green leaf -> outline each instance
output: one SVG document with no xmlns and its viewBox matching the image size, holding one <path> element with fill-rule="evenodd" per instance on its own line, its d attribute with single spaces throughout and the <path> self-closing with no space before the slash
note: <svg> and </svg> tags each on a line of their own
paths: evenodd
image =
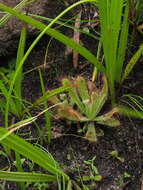
<svg viewBox="0 0 143 190">
<path fill-rule="evenodd" d="M 87 130 L 86 134 L 84 138 L 92 142 L 97 142 L 97 136 L 95 128 L 94 123 L 90 123 L 86 125 Z"/>
<path fill-rule="evenodd" d="M 91 179 L 97 181 L 101 181 L 102 180 L 102 176 L 100 175 L 94 175 L 96 176 L 91 176 Z"/>
<path fill-rule="evenodd" d="M 124 73 L 121 81 L 123 84 L 123 82 L 127 77 L 130 73 L 135 65 L 139 59 L 143 54 L 143 44 L 142 44 L 137 51 L 132 57 L 126 67 L 124 71 Z"/>
<path fill-rule="evenodd" d="M 107 80 L 105 76 L 103 76 L 103 86 L 101 90 L 100 89 L 96 89 L 95 87 L 95 89 L 91 94 L 91 96 L 90 101 L 88 105 L 86 114 L 90 120 L 94 120 L 98 114 L 101 110 L 107 98 L 108 93 L 108 89 Z"/>
<path fill-rule="evenodd" d="M 69 180 L 66 190 L 72 190 L 72 182 Z"/>
<path fill-rule="evenodd" d="M 131 117 L 143 119 L 143 112 L 141 111 L 137 111 L 139 110 L 129 108 L 125 106 L 118 105 L 119 113 L 126 116 Z"/>
<path fill-rule="evenodd" d="M 12 98 L 10 101 L 10 112 L 17 116 L 19 116 L 19 114 L 14 100 Z M 8 91 L 2 80 L 0 80 L 0 90 L 2 94 L 5 98 L 7 98 L 8 92 Z M 5 101 L 3 100 L 4 101 L 3 103 L 5 106 Z"/>
<path fill-rule="evenodd" d="M 128 19 L 129 11 L 129 5 L 128 0 L 127 2 L 124 13 L 123 18 L 123 22 L 121 28 L 121 32 L 119 42 L 118 52 L 117 54 L 116 69 L 116 73 L 115 78 L 117 82 L 120 82 L 121 80 L 122 69 L 125 57 L 125 55 L 127 47 L 128 32 L 129 28 L 129 23 Z"/>
<path fill-rule="evenodd" d="M 68 90 L 68 95 L 69 95 L 71 103 L 72 103 L 73 106 L 75 103 L 83 114 L 85 111 L 85 107 L 81 100 L 80 99 L 77 91 L 77 87 L 76 80 L 70 80 L 66 78 L 62 80 L 62 83 L 64 86 L 68 86 L 72 87 Z"/>
<path fill-rule="evenodd" d="M 120 125 L 120 121 L 118 119 L 114 118 L 114 114 L 120 113 L 119 112 L 118 108 L 113 108 L 111 111 L 105 114 L 95 118 L 95 121 L 99 124 L 106 125 L 112 127 L 119 126 Z"/>
<path fill-rule="evenodd" d="M 68 90 L 72 87 L 69 86 L 65 86 L 57 88 L 56 89 L 45 92 L 45 94 L 36 100 L 33 106 L 36 106 L 46 101 L 50 98 L 58 94 Z"/>
<path fill-rule="evenodd" d="M 16 98 L 17 98 L 15 102 L 16 102 L 16 106 L 19 113 L 20 115 L 22 111 L 22 107 L 23 108 L 21 103 L 22 99 L 22 86 L 23 72 L 23 68 L 22 66 L 16 78 L 15 84 L 14 87 L 14 91 Z M 16 62 L 16 68 L 14 69 L 17 69 L 24 55 L 25 46 L 26 40 L 26 26 L 24 23 L 21 31 L 21 34 L 18 47 Z"/>
<path fill-rule="evenodd" d="M 77 91 L 82 100 L 82 102 L 85 106 L 86 107 L 89 102 L 90 97 L 89 94 L 87 86 L 87 81 L 84 81 L 86 80 L 82 77 L 80 76 L 79 75 L 75 81 L 75 83 L 77 90 Z"/>
<path fill-rule="evenodd" d="M 27 172 L 12 172 L 4 171 L 0 171 L 0 180 L 12 181 L 19 182 L 50 182 L 55 181 L 57 180 L 56 176 L 46 174 L 31 172 L 33 173 Z"/>
<path fill-rule="evenodd" d="M 71 107 L 67 106 L 59 106 L 58 111 L 57 117 L 58 116 L 61 118 L 65 118 L 72 121 L 87 121 L 88 119 L 82 116 L 79 112 L 75 110 Z"/>
<path fill-rule="evenodd" d="M 120 161 L 120 162 L 124 162 L 126 160 L 124 158 L 119 156 L 119 152 L 116 150 L 112 151 L 109 153 L 112 157 L 114 157 Z"/>
</svg>

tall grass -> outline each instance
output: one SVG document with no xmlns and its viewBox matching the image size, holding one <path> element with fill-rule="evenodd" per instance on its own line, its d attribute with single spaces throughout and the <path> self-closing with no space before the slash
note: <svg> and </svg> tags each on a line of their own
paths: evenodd
<svg viewBox="0 0 143 190">
<path fill-rule="evenodd" d="M 128 20 L 129 8 L 129 4 L 128 0 L 110 0 L 112 1 L 106 0 L 100 0 L 99 2 L 98 0 L 99 10 L 100 19 L 101 27 L 101 38 L 103 46 L 104 55 L 105 57 L 106 73 L 108 78 L 110 91 L 112 100 L 112 102 L 115 102 L 115 82 L 120 82 L 121 78 L 123 62 L 124 62 L 125 54 L 127 45 L 128 29 Z"/>
<path fill-rule="evenodd" d="M 6 100 L 8 97 L 9 86 L 10 86 L 15 70 L 17 70 L 17 68 L 24 55 L 25 46 L 26 40 L 26 25 L 24 24 L 22 28 L 19 43 L 18 48 L 16 61 L 14 62 L 15 66 L 15 69 L 10 69 L 0 68 L 0 75 L 2 76 L 0 80 L 0 89 L 3 100 L 1 101 L 0 102 L 0 106 L 3 111 L 1 112 L 5 113 Z M 13 92 L 14 92 L 10 99 L 9 103 L 9 107 L 10 107 L 9 111 L 16 116 L 19 117 L 22 115 L 22 109 L 24 108 L 23 104 L 22 95 L 22 86 L 23 72 L 23 68 L 21 67 L 20 71 L 17 76 L 15 84 L 13 87 Z"/>
</svg>

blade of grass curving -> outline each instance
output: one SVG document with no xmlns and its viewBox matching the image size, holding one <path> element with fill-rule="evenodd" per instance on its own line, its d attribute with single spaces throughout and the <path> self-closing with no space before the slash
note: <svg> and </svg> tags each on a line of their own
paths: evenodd
<svg viewBox="0 0 143 190">
<path fill-rule="evenodd" d="M 143 98 L 142 97 L 137 95 L 131 94 L 126 94 L 122 97 L 127 97 L 131 102 L 132 103 L 134 104 L 134 108 L 136 106 L 138 108 L 143 112 L 143 104 L 142 106 Z M 128 101 L 127 103 L 129 104 Z M 141 103 L 141 101 L 142 101 L 142 102 Z"/>
<path fill-rule="evenodd" d="M 22 0 L 19 4 L 14 7 L 13 9 L 18 11 L 18 10 L 22 9 L 22 8 L 30 3 L 34 2 L 36 0 Z M 0 20 L 0 26 L 1 26 L 7 22 L 8 20 L 12 15 L 8 13 L 4 15 Z"/>
<path fill-rule="evenodd" d="M 4 138 L 1 137 L 5 136 L 8 132 L 9 131 L 3 128 L 0 128 L 0 138 L 4 139 L 1 142 L 2 145 L 8 147 L 8 148 L 13 150 L 24 156 L 32 161 L 42 167 L 46 170 L 50 172 L 55 175 L 58 175 L 63 176 L 68 180 L 69 178 L 59 167 L 58 163 L 55 161 L 51 155 L 45 152 L 44 152 L 38 148 L 27 142 L 21 138 L 13 134 L 11 134 L 8 136 Z"/>
<path fill-rule="evenodd" d="M 139 111 L 135 109 L 131 109 L 125 106 L 118 105 L 118 109 L 120 114 L 130 117 L 138 118 L 143 119 L 143 112 L 141 111 Z"/>
<path fill-rule="evenodd" d="M 13 99 L 11 99 L 9 103 L 10 109 L 13 114 L 17 116 L 19 116 L 19 112 L 18 111 L 15 103 Z M 3 96 L 7 99 L 8 93 L 8 91 L 2 80 L 0 80 L 0 90 Z M 5 105 L 5 102 L 2 103 Z"/>
<path fill-rule="evenodd" d="M 123 82 L 127 77 L 130 73 L 135 65 L 139 59 L 143 54 L 143 43 L 132 57 L 126 67 L 123 74 L 121 81 L 122 84 Z"/>
<path fill-rule="evenodd" d="M 125 11 L 124 9 L 123 22 L 121 28 L 120 38 L 119 41 L 119 45 L 117 55 L 116 67 L 116 71 L 115 78 L 117 82 L 120 82 L 121 80 L 122 69 L 125 57 L 125 54 L 127 46 L 128 33 L 129 27 L 128 17 L 129 15 L 129 3 L 127 0 L 126 4 Z"/>
<path fill-rule="evenodd" d="M 10 181 L 21 182 L 52 182 L 57 180 L 56 176 L 45 174 L 33 172 L 32 173 L 28 172 L 12 172 L 4 171 L 0 171 L 0 180 Z"/>
<path fill-rule="evenodd" d="M 48 98 L 49 98 L 56 95 L 65 91 L 67 91 L 72 87 L 68 86 L 64 86 L 62 87 L 56 88 L 56 89 L 45 92 L 45 94 L 36 100 L 34 104 L 33 105 L 33 106 L 37 106 L 44 102 L 48 100 Z"/>
<path fill-rule="evenodd" d="M 91 37 L 96 40 L 99 40 L 99 37 L 97 36 L 94 35 L 96 34 L 93 34 L 83 29 L 80 29 L 69 24 L 67 24 L 71 21 L 69 20 L 68 20 L 64 22 L 62 21 L 58 21 L 55 23 L 61 26 L 63 26 L 69 28 L 73 30 L 79 31 L 79 32 L 87 35 Z M 38 15 L 28 13 L 28 16 L 31 16 L 35 18 L 40 18 L 38 19 L 44 20 L 50 22 L 54 19 L 50 18 L 49 18 Z M 82 23 L 85 22 L 89 22 L 89 20 L 84 20 L 86 21 L 81 20 L 80 22 Z M 90 20 L 90 22 L 96 22 L 96 20 Z"/>
<path fill-rule="evenodd" d="M 19 113 L 23 112 L 22 111 L 22 106 L 21 102 L 22 100 L 22 96 L 21 92 L 22 94 L 21 90 L 22 92 L 22 88 L 21 84 L 22 86 L 23 71 L 23 67 L 20 68 L 22 69 L 20 69 L 18 74 L 15 80 L 14 90 L 16 98 L 17 96 L 19 100 L 16 101 L 17 108 Z M 26 26 L 24 22 L 21 32 L 21 34 L 18 48 L 16 62 L 16 69 L 17 69 L 24 55 L 25 46 L 26 40 Z M 19 101 L 20 99 L 20 103 Z"/>
<path fill-rule="evenodd" d="M 52 142 L 51 141 L 52 134 L 51 129 L 52 129 L 51 124 L 51 116 L 49 112 L 47 112 L 49 111 L 45 112 L 45 121 L 46 123 L 45 124 L 47 129 L 48 135 L 48 143 Z M 41 71 L 40 70 L 39 68 L 39 75 L 41 86 L 41 88 L 43 96 L 46 95 L 46 91 L 44 85 L 44 83 Z M 49 108 L 48 107 L 47 101 L 45 101 L 44 106 L 45 109 Z"/>
</svg>

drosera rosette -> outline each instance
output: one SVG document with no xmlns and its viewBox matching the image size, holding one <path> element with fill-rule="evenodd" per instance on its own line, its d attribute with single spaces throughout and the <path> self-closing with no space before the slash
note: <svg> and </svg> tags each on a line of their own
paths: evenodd
<svg viewBox="0 0 143 190">
<path fill-rule="evenodd" d="M 56 113 L 55 118 L 58 119 L 64 118 L 71 121 L 81 122 L 85 123 L 84 124 L 85 138 L 96 143 L 97 139 L 96 124 L 100 124 L 108 126 L 113 127 L 119 126 L 120 124 L 119 120 L 113 116 L 118 112 L 118 108 L 115 107 L 108 112 L 104 114 L 100 115 L 99 114 L 105 103 L 107 99 L 108 95 L 108 85 L 107 80 L 105 75 L 103 75 L 102 80 L 103 82 L 102 87 L 98 88 L 94 82 L 81 76 L 77 76 L 76 78 L 66 78 L 62 79 L 62 85 L 65 86 L 70 86 L 70 87 L 66 93 L 63 93 L 59 95 L 55 95 L 48 100 L 53 104 L 57 105 L 56 107 L 55 105 Z"/>
</svg>

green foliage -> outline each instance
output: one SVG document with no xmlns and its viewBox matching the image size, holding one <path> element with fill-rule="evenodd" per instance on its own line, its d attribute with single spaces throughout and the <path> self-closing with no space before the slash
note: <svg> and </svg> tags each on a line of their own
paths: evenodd
<svg viewBox="0 0 143 190">
<path fill-rule="evenodd" d="M 115 150 L 109 153 L 112 157 L 113 157 L 120 161 L 120 162 L 124 162 L 126 160 L 124 158 L 119 156 L 119 154 L 117 150 Z"/>
<path fill-rule="evenodd" d="M 51 124 L 51 116 L 48 111 L 46 112 L 45 113 L 46 127 L 48 134 L 48 141 L 50 144 L 52 135 L 51 131 L 51 127 L 52 129 Z M 41 86 L 41 88 L 43 96 L 46 95 L 46 91 L 44 85 L 44 81 L 43 80 L 41 71 L 39 69 L 39 74 Z M 47 101 L 45 101 L 44 106 L 45 109 L 48 109 Z"/>
<path fill-rule="evenodd" d="M 128 33 L 128 19 L 129 7 L 128 0 L 113 0 L 109 1 L 103 0 L 99 0 L 101 1 L 98 1 L 99 8 L 99 12 L 101 27 L 101 38 L 103 46 L 104 54 L 105 58 L 106 72 L 108 78 L 110 91 L 112 100 L 113 103 L 115 100 L 115 82 L 120 82 L 121 78 L 122 68 L 124 60 L 126 50 Z M 118 15 L 117 13 L 118 10 Z"/>
<path fill-rule="evenodd" d="M 10 181 L 27 181 L 29 177 L 29 181 L 36 181 L 36 177 L 38 182 L 41 180 L 42 182 L 47 180 L 47 182 L 50 181 L 55 181 L 59 178 L 58 177 L 62 176 L 67 180 L 70 178 L 60 169 L 59 165 L 49 153 L 43 151 L 37 147 L 27 142 L 21 138 L 13 134 L 10 134 L 6 129 L 2 128 L 0 128 L 0 142 L 3 146 L 7 147 L 24 156 L 40 166 L 49 172 L 53 174 L 51 175 L 41 174 L 41 177 L 40 174 L 32 173 L 18 172 L 0 172 L 0 179 L 2 179 Z"/>
<path fill-rule="evenodd" d="M 139 59 L 143 54 L 143 43 L 132 57 L 129 62 L 126 66 L 125 71 L 124 69 L 124 74 L 123 74 L 121 82 L 123 82 L 127 77 L 130 73 L 135 65 Z"/>
<path fill-rule="evenodd" d="M 91 159 L 93 160 L 90 160 L 84 161 L 84 163 L 90 166 L 90 176 L 83 176 L 83 181 L 84 181 L 87 180 L 85 181 L 94 180 L 96 182 L 101 181 L 102 180 L 102 176 L 100 175 L 98 170 L 94 163 L 94 162 L 96 158 L 96 156 L 95 156 Z"/>
<path fill-rule="evenodd" d="M 130 0 L 130 5 L 131 19 L 132 23 L 137 25 L 137 26 L 142 22 L 143 16 L 143 11 L 142 13 L 143 7 L 143 1 L 141 0 L 132 0 L 131 2 Z"/>
<path fill-rule="evenodd" d="M 143 119 L 143 98 L 140 96 L 132 94 L 125 94 L 124 96 L 123 94 L 122 102 L 124 103 L 124 107 L 123 105 L 118 105 L 118 109 L 120 114 L 130 117 L 138 118 Z M 126 106 L 127 104 L 128 106 L 128 107 Z"/>
<path fill-rule="evenodd" d="M 32 173 L 28 172 L 12 172 L 4 171 L 0 171 L 0 179 L 3 180 L 11 181 L 20 182 L 49 182 L 56 181 L 56 176 L 54 176 L 46 174 L 39 173 L 33 172 Z"/>
<path fill-rule="evenodd" d="M 23 112 L 22 111 L 22 103 L 21 105 L 22 97 L 22 85 L 23 73 L 23 69 L 22 66 L 16 78 L 16 81 L 14 87 L 14 91 L 15 95 L 17 98 L 16 104 L 19 110 L 19 113 Z M 19 44 L 17 53 L 16 64 L 15 69 L 16 71 L 24 55 L 25 48 L 26 38 L 26 26 L 24 23 L 21 31 L 21 35 L 20 37 Z"/>
<path fill-rule="evenodd" d="M 70 79 L 66 78 L 62 80 L 63 87 L 64 86 L 70 86 L 71 88 L 64 94 L 60 94 L 60 96 L 54 96 L 50 98 L 49 97 L 49 101 L 56 105 L 55 110 L 56 108 L 57 113 L 55 117 L 58 119 L 61 118 L 65 118 L 72 121 L 87 122 L 86 127 L 87 125 L 87 131 L 86 136 L 89 140 L 96 141 L 96 134 L 94 125 L 95 124 L 90 122 L 96 122 L 97 124 L 101 124 L 109 126 L 118 126 L 120 123 L 113 115 L 119 111 L 115 108 L 113 109 L 109 112 L 100 116 L 98 116 L 101 110 L 107 99 L 108 93 L 108 88 L 107 81 L 105 75 L 103 78 L 103 87 L 100 89 L 95 86 L 94 83 L 87 79 L 86 81 L 82 76 L 78 76 L 78 77 L 74 79 Z"/>
<path fill-rule="evenodd" d="M 20 62 L 23 57 L 24 53 L 26 38 L 26 29 L 25 25 L 24 25 L 21 31 L 21 37 L 20 35 L 19 45 L 17 53 L 17 57 L 16 60 L 12 60 L 9 64 L 10 69 L 8 69 L 1 67 L 0 70 L 0 75 L 2 76 L 0 80 L 0 91 L 3 99 L 0 102 L 0 108 L 4 114 L 6 111 L 5 106 L 6 108 L 6 102 L 8 98 L 8 92 L 15 72 Z M 9 112 L 10 112 L 16 116 L 20 117 L 22 113 L 23 106 L 22 99 L 22 93 L 21 95 L 22 87 L 22 81 L 23 75 L 22 66 L 17 76 L 15 84 L 13 87 L 13 95 L 10 99 L 9 104 Z"/>
<path fill-rule="evenodd" d="M 6 101 L 8 93 L 9 85 L 10 85 L 10 81 L 11 81 L 14 74 L 14 72 L 15 71 L 11 70 L 0 68 L 0 74 L 1 78 L 0 83 L 0 94 L 1 92 L 0 107 L 1 111 L 4 115 L 5 111 Z M 18 110 L 16 106 L 15 99 L 15 97 L 14 97 L 12 98 L 11 99 L 9 105 L 9 112 L 10 112 L 15 115 L 18 116 L 19 116 L 19 114 Z"/>
</svg>

